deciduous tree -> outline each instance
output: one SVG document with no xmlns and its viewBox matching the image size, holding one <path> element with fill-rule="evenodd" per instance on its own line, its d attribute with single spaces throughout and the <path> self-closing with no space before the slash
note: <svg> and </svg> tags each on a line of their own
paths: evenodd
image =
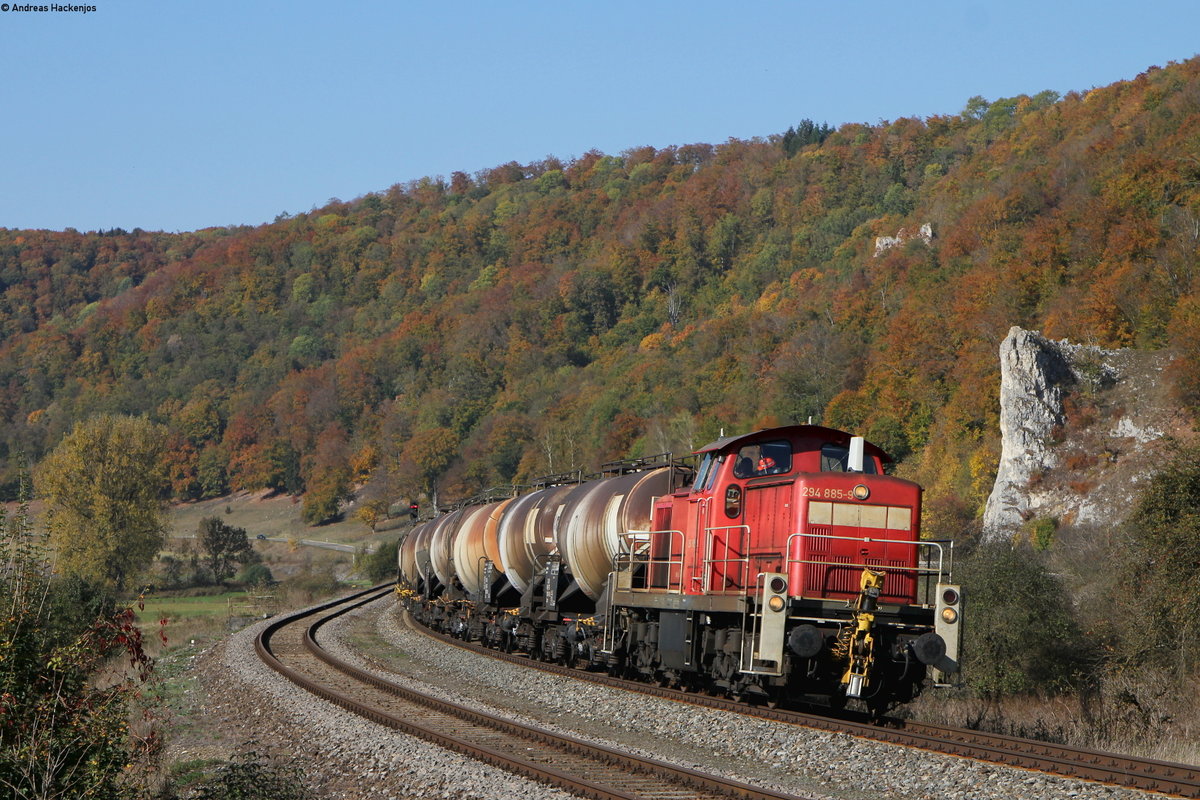
<svg viewBox="0 0 1200 800">
<path fill-rule="evenodd" d="M 459 440 L 454 431 L 448 428 L 433 428 L 416 432 L 404 448 L 402 458 L 411 462 L 415 467 L 423 489 L 436 506 L 437 500 L 437 481 L 448 468 L 456 456 Z"/>
<path fill-rule="evenodd" d="M 163 541 L 167 479 L 163 464 L 166 430 L 142 418 L 101 414 L 77 425 L 44 460 L 36 474 L 35 486 L 47 505 L 47 525 L 63 571 L 122 590 L 151 563 Z"/>
<path fill-rule="evenodd" d="M 218 517 L 205 517 L 199 524 L 198 535 L 201 546 L 207 554 L 209 566 L 216 582 L 220 583 L 235 573 L 233 563 L 247 560 L 247 556 L 253 552 L 245 529 L 229 525 Z"/>
</svg>

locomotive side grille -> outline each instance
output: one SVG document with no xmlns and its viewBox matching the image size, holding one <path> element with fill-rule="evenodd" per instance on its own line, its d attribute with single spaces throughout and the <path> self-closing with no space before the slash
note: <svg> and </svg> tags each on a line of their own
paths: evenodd
<svg viewBox="0 0 1200 800">
<path fill-rule="evenodd" d="M 887 565 L 892 568 L 888 571 L 883 594 L 892 597 L 908 598 L 913 592 L 914 575 L 904 560 L 890 559 Z"/>
<path fill-rule="evenodd" d="M 824 554 L 829 552 L 830 548 L 830 541 L 828 537 L 833 536 L 833 531 L 831 527 L 812 525 L 809 529 L 810 538 L 807 541 L 807 546 L 810 553 L 817 554 Z"/>
<path fill-rule="evenodd" d="M 849 564 L 849 557 L 835 555 L 820 560 L 826 562 L 827 565 L 812 565 L 805 572 L 806 579 L 805 584 L 806 593 L 819 596 L 828 591 L 837 591 L 836 587 L 843 581 L 837 576 L 847 573 L 848 569 L 836 567 L 837 564 Z"/>
<path fill-rule="evenodd" d="M 826 577 L 824 591 L 829 592 L 854 593 L 858 592 L 861 573 L 861 568 L 846 566 L 842 567 L 836 565 L 842 564 L 849 565 L 851 561 L 850 556 L 835 556 L 830 559 L 832 563 L 830 567 L 826 568 Z"/>
</svg>

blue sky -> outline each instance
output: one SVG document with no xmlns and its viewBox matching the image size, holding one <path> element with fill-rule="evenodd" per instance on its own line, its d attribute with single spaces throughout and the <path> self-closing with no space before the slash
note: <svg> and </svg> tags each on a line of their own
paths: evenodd
<svg viewBox="0 0 1200 800">
<path fill-rule="evenodd" d="M 334 196 L 346 200 L 424 176 L 476 171 L 513 160 L 570 159 L 594 148 L 611 154 L 642 145 L 663 146 L 772 135 L 805 118 L 834 125 L 958 113 L 974 94 L 990 99 L 1051 89 L 1061 93 L 1106 85 L 1200 52 L 1200 4 L 1193 0 L 1133 3 L 1095 2 L 785 2 L 587 2 L 583 0 L 484 2 L 195 2 L 191 0 L 86 0 L 94 12 L 16 12 L 11 1 L 0 21 L 0 227 L 94 230 L 116 227 L 171 231 L 268 222 L 281 213 L 305 212 Z"/>
</svg>

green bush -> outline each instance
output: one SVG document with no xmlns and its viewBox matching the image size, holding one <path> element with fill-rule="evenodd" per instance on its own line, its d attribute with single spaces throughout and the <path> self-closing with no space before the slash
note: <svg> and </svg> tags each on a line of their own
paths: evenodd
<svg viewBox="0 0 1200 800">
<path fill-rule="evenodd" d="M 1147 663 L 1172 663 L 1181 676 L 1200 665 L 1200 596 L 1193 585 L 1200 558 L 1200 450 L 1179 449 L 1164 469 L 1153 477 L 1140 496 L 1133 513 L 1121 529 L 1121 576 L 1118 599 L 1125 607 L 1117 617 L 1130 623 L 1120 627 L 1118 656 L 1132 665 Z"/>
<path fill-rule="evenodd" d="M 265 564 L 259 563 L 255 563 L 247 566 L 239 573 L 236 579 L 238 583 L 246 586 L 259 585 L 269 585 L 275 582 L 272 574 L 270 570 Z"/>
<path fill-rule="evenodd" d="M 388 542 L 382 542 L 373 553 L 368 553 L 364 550 L 356 554 L 355 565 L 359 573 L 374 583 L 378 583 L 395 576 L 397 572 L 397 561 L 399 545 L 399 540 Z"/>
<path fill-rule="evenodd" d="M 1045 517 L 1038 517 L 1027 522 L 1024 527 L 1024 531 L 1027 535 L 1030 545 L 1039 552 L 1047 550 L 1052 546 L 1058 527 L 1058 522 L 1055 518 Z"/>
<path fill-rule="evenodd" d="M 1087 647 L 1073 617 L 1065 587 L 1045 566 L 1042 556 L 1027 545 L 1011 546 L 1007 541 L 982 544 L 969 556 L 960 572 L 965 596 L 963 669 L 968 685 L 985 696 L 994 696 L 1066 689 L 1079 680 L 1088 656 Z"/>
<path fill-rule="evenodd" d="M 130 712 L 154 666 L 146 654 L 133 610 L 117 608 L 108 593 L 80 576 L 56 576 L 42 536 L 34 531 L 25 502 L 10 518 L 0 505 L 0 784 L 7 797 L 85 797 L 106 800 L 128 796 L 144 776 L 142 768 L 151 754 L 151 740 L 131 735 L 128 724 Z M 124 673 L 113 668 L 117 663 L 129 667 Z"/>
</svg>

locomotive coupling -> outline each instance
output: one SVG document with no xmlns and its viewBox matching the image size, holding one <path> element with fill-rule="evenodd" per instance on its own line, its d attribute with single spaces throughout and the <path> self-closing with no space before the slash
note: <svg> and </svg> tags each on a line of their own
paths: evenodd
<svg viewBox="0 0 1200 800">
<path fill-rule="evenodd" d="M 878 598 L 882 590 L 886 574 L 865 567 L 860 578 L 860 592 L 856 600 L 851 623 L 843 627 L 834 648 L 834 654 L 847 659 L 847 668 L 841 680 L 847 697 L 860 698 L 869 681 L 869 676 L 874 663 L 874 637 L 872 633 Z"/>
</svg>

